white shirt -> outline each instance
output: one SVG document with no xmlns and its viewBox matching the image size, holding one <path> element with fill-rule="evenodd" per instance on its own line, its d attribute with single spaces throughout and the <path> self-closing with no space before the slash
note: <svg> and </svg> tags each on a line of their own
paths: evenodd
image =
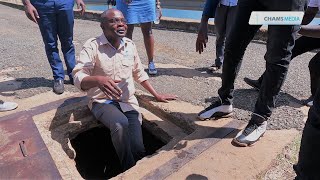
<svg viewBox="0 0 320 180">
<path fill-rule="evenodd" d="M 238 0 L 220 0 L 220 4 L 227 6 L 237 6 Z"/>
<path fill-rule="evenodd" d="M 310 0 L 309 4 L 307 5 L 310 7 L 318 7 L 320 10 L 320 0 Z"/>
</svg>

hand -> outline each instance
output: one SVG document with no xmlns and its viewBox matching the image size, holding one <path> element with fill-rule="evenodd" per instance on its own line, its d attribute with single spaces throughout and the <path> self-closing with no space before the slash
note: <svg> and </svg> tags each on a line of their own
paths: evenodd
<svg viewBox="0 0 320 180">
<path fill-rule="evenodd" d="M 155 97 L 157 101 L 162 102 L 168 102 L 168 100 L 176 100 L 177 98 L 177 96 L 176 95 L 164 94 L 159 94 Z"/>
<path fill-rule="evenodd" d="M 118 87 L 116 83 L 122 82 L 119 80 L 114 80 L 109 77 L 102 76 L 98 76 L 97 79 L 98 83 L 98 87 L 110 98 L 120 99 L 120 98 L 122 94 L 122 90 Z"/>
<path fill-rule="evenodd" d="M 40 18 L 36 9 L 30 2 L 28 5 L 25 5 L 25 12 L 27 17 L 34 22 L 38 24 L 38 19 Z"/>
<path fill-rule="evenodd" d="M 208 24 L 206 23 L 201 23 L 200 26 L 196 42 L 196 52 L 199 52 L 200 55 L 204 50 L 205 47 L 206 49 L 206 44 L 208 41 Z"/>
<path fill-rule="evenodd" d="M 109 5 L 115 6 L 116 4 L 116 0 L 108 0 L 107 3 Z"/>
<path fill-rule="evenodd" d="M 80 12 L 80 13 L 82 16 L 85 12 L 86 7 L 84 2 L 82 1 L 84 0 L 76 0 L 77 7 L 77 11 Z"/>
</svg>

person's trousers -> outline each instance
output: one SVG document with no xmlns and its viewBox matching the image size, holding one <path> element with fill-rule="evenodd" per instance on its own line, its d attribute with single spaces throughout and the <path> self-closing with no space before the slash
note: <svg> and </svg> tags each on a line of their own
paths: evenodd
<svg viewBox="0 0 320 180">
<path fill-rule="evenodd" d="M 218 66 L 222 66 L 224 58 L 224 54 L 225 42 L 226 36 L 228 36 L 230 32 L 231 28 L 232 25 L 235 18 L 237 6 L 227 6 L 220 4 L 219 4 L 216 10 L 216 12 L 214 20 L 215 24 L 216 42 L 216 54 L 215 65 Z"/>
<path fill-rule="evenodd" d="M 295 41 L 295 46 L 292 51 L 292 59 L 304 53 L 320 48 L 320 38 L 315 38 L 303 36 L 299 38 Z M 320 52 L 319 52 L 310 60 L 308 68 L 309 66 L 309 68 L 311 84 L 311 91 L 312 97 L 314 97 L 319 86 L 320 80 Z M 264 73 L 262 74 L 258 80 L 259 80 L 260 84 L 262 83 Z"/>
<path fill-rule="evenodd" d="M 305 125 L 302 136 L 300 149 L 298 162 L 296 166 L 294 166 L 297 175 L 296 180 L 316 180 L 320 179 L 320 173 L 319 169 L 320 165 L 320 87 L 319 85 L 316 93 L 314 98 L 313 105 L 309 111 L 308 118 Z"/>
<path fill-rule="evenodd" d="M 234 83 L 240 68 L 244 53 L 248 45 L 261 26 L 254 26 L 248 24 L 250 16 L 252 11 L 282 11 L 303 10 L 303 0 L 285 0 L 281 1 L 277 0 L 241 0 L 238 4 L 238 8 L 234 22 L 229 35 L 226 41 L 224 63 L 222 71 L 222 86 L 218 91 L 222 104 L 232 104 L 234 91 Z M 280 90 L 287 73 L 297 33 L 299 26 L 288 25 L 268 26 L 267 51 L 265 55 L 266 65 L 266 71 L 259 93 L 258 99 L 255 105 L 255 109 L 251 121 L 255 123 L 261 123 L 271 116 L 272 110 L 275 106 L 275 100 Z"/>
<path fill-rule="evenodd" d="M 73 43 L 73 37 L 74 17 L 73 10 L 74 0 L 31 0 L 31 3 L 34 5 L 38 12 L 40 17 L 38 21 L 39 26 L 45 46 L 46 54 L 52 70 L 53 74 L 53 78 L 56 80 L 64 80 L 64 73 L 63 64 L 61 60 L 59 55 L 58 44 L 58 36 L 61 43 L 61 49 L 63 53 L 64 58 L 67 69 L 67 74 L 72 81 L 72 71 L 75 65 L 75 49 Z"/>
<path fill-rule="evenodd" d="M 119 104 L 115 102 L 110 104 L 98 103 L 94 103 L 91 111 L 97 120 L 104 124 L 110 131 L 112 141 L 117 154 L 120 161 L 120 163 L 124 171 L 130 168 L 136 164 L 136 162 L 145 156 L 145 150 L 144 146 L 141 125 L 139 119 L 139 112 L 134 110 L 125 112 L 122 111 Z"/>
</svg>

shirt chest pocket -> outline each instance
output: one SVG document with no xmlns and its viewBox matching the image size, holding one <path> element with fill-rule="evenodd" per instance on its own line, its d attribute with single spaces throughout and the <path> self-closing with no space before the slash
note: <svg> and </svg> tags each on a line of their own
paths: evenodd
<svg viewBox="0 0 320 180">
<path fill-rule="evenodd" d="M 132 55 L 126 55 L 128 56 L 124 56 L 124 57 L 121 61 L 121 71 L 120 69 L 121 73 L 121 78 L 125 78 L 126 79 L 130 77 L 131 75 L 132 77 L 132 73 L 134 66 L 134 56 Z"/>
</svg>

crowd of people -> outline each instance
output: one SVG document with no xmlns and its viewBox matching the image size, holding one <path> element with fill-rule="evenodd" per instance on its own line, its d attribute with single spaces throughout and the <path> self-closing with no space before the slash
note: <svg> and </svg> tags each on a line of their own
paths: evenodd
<svg viewBox="0 0 320 180">
<path fill-rule="evenodd" d="M 23 0 L 27 17 L 39 25 L 44 44 L 47 57 L 53 73 L 53 91 L 61 95 L 64 91 L 64 80 L 65 76 L 62 62 L 59 56 L 58 43 L 59 38 L 66 66 L 69 83 L 73 84 L 82 91 L 86 92 L 90 100 L 88 105 L 94 117 L 110 130 L 111 138 L 124 171 L 136 164 L 145 155 L 145 150 L 142 138 L 141 121 L 141 116 L 135 93 L 134 81 L 140 84 L 155 97 L 157 101 L 164 102 L 177 99 L 175 95 L 158 93 L 148 81 L 149 77 L 145 71 L 138 55 L 136 46 L 132 40 L 135 25 L 140 24 L 148 60 L 148 75 L 157 75 L 157 70 L 154 63 L 154 39 L 152 29 L 152 24 L 156 19 L 156 9 L 161 10 L 160 0 L 108 0 L 109 4 L 116 5 L 116 9 L 110 9 L 103 12 L 100 19 L 100 25 L 102 34 L 90 39 L 84 44 L 78 60 L 75 59 L 75 49 L 73 43 L 74 13 L 73 8 L 74 0 Z M 216 71 L 222 68 L 222 87 L 218 90 L 219 100 L 213 103 L 198 114 L 199 119 L 206 120 L 228 116 L 233 112 L 234 83 L 239 71 L 244 54 L 248 45 L 261 26 L 248 24 L 252 11 L 306 11 L 301 25 L 274 25 L 268 26 L 267 50 L 265 55 L 266 65 L 265 71 L 258 80 L 244 78 L 245 82 L 260 91 L 249 123 L 232 141 L 239 146 L 249 146 L 257 142 L 267 129 L 268 119 L 271 115 L 275 105 L 277 97 L 286 78 L 290 62 L 293 58 L 306 52 L 320 48 L 320 27 L 307 25 L 314 19 L 320 8 L 320 0 L 310 0 L 306 9 L 304 10 L 305 1 L 299 0 L 229 0 L 207 0 L 204 9 L 196 42 L 196 52 L 202 53 L 208 41 L 208 18 L 215 18 L 216 36 L 216 56 L 213 64 L 208 70 Z M 305 104 L 311 106 L 301 142 L 301 146 L 298 163 L 294 168 L 297 174 L 296 179 L 320 179 L 320 174 L 315 163 L 320 160 L 320 108 L 320 55 L 318 52 L 311 60 L 309 65 L 311 84 L 311 96 Z M 0 101 L 0 111 L 12 110 L 17 107 L 17 103 Z M 82 0 L 75 0 L 81 15 L 85 12 L 86 6 Z M 298 38 L 298 34 L 303 35 Z"/>
</svg>

